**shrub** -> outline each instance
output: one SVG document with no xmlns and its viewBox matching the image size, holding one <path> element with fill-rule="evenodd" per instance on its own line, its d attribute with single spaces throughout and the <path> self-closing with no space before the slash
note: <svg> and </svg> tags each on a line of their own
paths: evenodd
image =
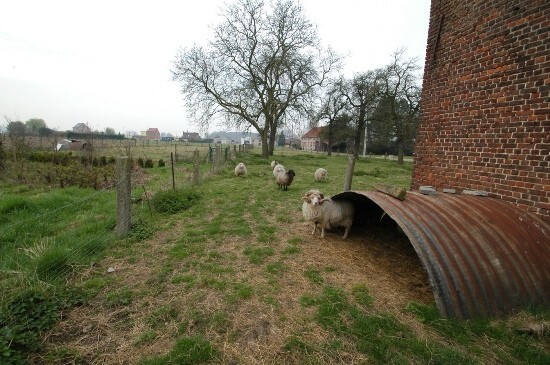
<svg viewBox="0 0 550 365">
<path fill-rule="evenodd" d="M 138 166 L 142 167 L 143 169 L 144 165 L 144 161 L 143 158 L 139 157 L 137 161 Z"/>
<path fill-rule="evenodd" d="M 47 250 L 38 257 L 36 263 L 36 274 L 41 280 L 48 281 L 56 280 L 64 277 L 72 271 L 72 267 L 69 261 L 69 254 L 67 251 L 60 248 L 53 247 Z"/>
<path fill-rule="evenodd" d="M 155 194 L 151 200 L 152 207 L 158 212 L 173 214 L 188 209 L 200 198 L 200 194 L 191 189 L 180 189 L 176 190 L 170 190 L 160 191 Z"/>
<path fill-rule="evenodd" d="M 27 356 L 35 351 L 40 350 L 40 332 L 47 330 L 56 322 L 59 316 L 59 309 L 57 303 L 36 290 L 29 290 L 20 294 L 0 312 L 0 363 L 5 364 L 24 364 Z"/>
<path fill-rule="evenodd" d="M 147 168 L 153 168 L 154 166 L 153 161 L 151 159 L 147 159 L 145 162 L 144 167 Z"/>
<path fill-rule="evenodd" d="M 161 158 L 158 162 L 158 167 L 165 167 L 165 163 Z"/>
</svg>

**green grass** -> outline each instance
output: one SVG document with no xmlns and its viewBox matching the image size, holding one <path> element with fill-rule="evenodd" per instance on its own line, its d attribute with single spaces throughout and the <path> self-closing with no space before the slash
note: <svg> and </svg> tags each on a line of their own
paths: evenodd
<svg viewBox="0 0 550 365">
<path fill-rule="evenodd" d="M 319 188 L 328 196 L 341 193 L 348 156 L 328 156 L 278 150 L 274 158 L 297 174 L 288 191 L 278 191 L 269 164 L 271 159 L 264 159 L 256 152 L 241 155 L 220 172 L 192 187 L 184 170 L 190 168 L 189 162 L 178 162 L 176 172 L 177 191 L 171 191 L 170 167 L 145 169 L 146 178 L 133 188 L 132 196 L 141 197 L 144 190 L 159 194 L 155 201 L 134 203 L 132 229 L 126 238 L 116 238 L 113 233 L 116 217 L 115 191 L 72 188 L 63 189 L 7 184 L 0 185 L 0 324 L 13 332 L 0 332 L 0 354 L 11 361 L 32 354 L 35 342 L 41 358 L 60 363 L 95 361 L 105 352 L 111 351 L 98 342 L 91 353 L 81 353 L 70 339 L 85 335 L 64 334 L 68 342 L 40 342 L 40 332 L 49 330 L 63 313 L 78 305 L 89 319 L 108 318 L 110 333 L 102 333 L 97 338 L 125 339 L 132 350 L 123 361 L 144 364 L 246 363 L 252 357 L 251 349 L 280 344 L 262 353 L 264 363 L 326 364 L 331 363 L 397 364 L 549 364 L 548 333 L 540 337 L 525 335 L 516 330 L 525 323 L 516 319 L 458 321 L 441 318 L 434 305 L 411 302 L 403 308 L 388 307 L 378 297 L 367 276 L 357 282 L 345 281 L 347 269 L 338 264 L 338 257 L 319 260 L 323 252 L 312 258 L 312 245 L 324 244 L 311 239 L 309 226 L 303 236 L 296 228 L 301 218 L 301 198 L 308 189 Z M 412 165 L 376 158 L 362 158 L 357 162 L 352 186 L 353 190 L 367 190 L 379 182 L 409 189 Z M 528 320 L 550 320 L 548 309 L 525 313 Z M 329 170 L 328 182 L 315 182 L 313 175 L 318 166 Z M 233 166 L 242 161 L 247 165 L 248 176 L 236 179 Z M 146 157 L 168 161 L 166 151 L 148 151 Z M 32 328 L 27 331 L 19 325 L 26 314 L 33 318 Z M 28 352 L 15 353 L 10 345 L 14 341 Z M 336 253 L 338 246 L 353 244 L 347 241 L 332 246 Z M 151 352 L 158 344 L 162 344 L 163 352 Z M 268 331 L 257 324 L 265 322 L 270 324 Z M 73 322 L 76 334 L 82 323 Z M 200 170 L 206 174 L 210 168 L 205 164 Z M 116 267 L 113 273 L 106 272 L 110 266 Z"/>
</svg>

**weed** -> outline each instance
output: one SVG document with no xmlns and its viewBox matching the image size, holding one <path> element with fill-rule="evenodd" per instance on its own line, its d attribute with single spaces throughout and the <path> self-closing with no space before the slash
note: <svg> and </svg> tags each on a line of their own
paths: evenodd
<svg viewBox="0 0 550 365">
<path fill-rule="evenodd" d="M 145 240 L 151 237 L 155 232 L 155 228 L 150 224 L 142 220 L 138 220 L 137 222 L 132 223 L 131 229 L 127 237 L 130 240 L 136 242 Z"/>
<path fill-rule="evenodd" d="M 36 264 L 35 271 L 38 278 L 45 281 L 53 281 L 62 279 L 72 272 L 72 267 L 70 264 L 70 256 L 68 251 L 63 248 L 54 246 L 49 248 L 38 257 L 36 258 L 35 263 Z"/>
<path fill-rule="evenodd" d="M 208 340 L 199 335 L 196 336 L 179 338 L 173 348 L 168 354 L 161 356 L 157 356 L 140 362 L 140 365 L 157 365 L 180 364 L 196 364 L 208 362 L 214 359 L 217 355 L 217 351 Z"/>
<path fill-rule="evenodd" d="M 148 330 L 139 336 L 137 340 L 134 342 L 134 346 L 140 346 L 140 345 L 153 342 L 158 336 L 157 332 L 153 330 Z"/>
<path fill-rule="evenodd" d="M 108 307 L 119 307 L 126 306 L 131 304 L 135 296 L 134 292 L 128 289 L 123 289 L 121 290 L 107 293 L 106 298 L 106 303 Z"/>
<path fill-rule="evenodd" d="M 37 290 L 28 290 L 21 293 L 17 296 L 4 308 L 0 311 L 0 363 L 11 364 L 24 364 L 27 356 L 41 349 L 41 344 L 40 333 L 50 328 L 58 319 L 60 312 L 60 307 L 58 302 L 54 299 Z"/>
<path fill-rule="evenodd" d="M 156 212 L 174 214 L 183 211 L 191 207 L 200 198 L 200 194 L 193 189 L 182 189 L 184 188 L 176 190 L 166 190 L 157 192 L 151 199 L 152 206 Z"/>
<path fill-rule="evenodd" d="M 244 250 L 244 255 L 248 257 L 251 263 L 258 264 L 264 263 L 266 259 L 274 254 L 274 249 L 268 246 L 257 247 L 247 246 Z"/>
<path fill-rule="evenodd" d="M 275 261 L 277 262 L 268 263 L 265 268 L 265 271 L 270 274 L 279 276 L 281 275 L 288 270 L 288 268 L 284 263 L 280 261 Z"/>
<path fill-rule="evenodd" d="M 313 283 L 317 284 L 321 284 L 325 281 L 324 280 L 319 270 L 310 267 L 305 270 L 304 275 L 307 278 Z"/>
<path fill-rule="evenodd" d="M 152 329 L 159 329 L 165 326 L 167 322 L 175 321 L 179 316 L 179 309 L 172 306 L 162 306 L 151 313 L 145 320 L 145 323 Z"/>
</svg>

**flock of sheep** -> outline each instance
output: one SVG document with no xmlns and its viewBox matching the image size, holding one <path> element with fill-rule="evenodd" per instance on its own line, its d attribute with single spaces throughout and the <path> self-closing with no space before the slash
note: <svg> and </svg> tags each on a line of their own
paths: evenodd
<svg viewBox="0 0 550 365">
<path fill-rule="evenodd" d="M 325 238 L 325 230 L 330 230 L 331 228 L 342 227 L 345 229 L 343 239 L 347 238 L 353 222 L 354 214 L 354 207 L 351 202 L 344 200 L 337 200 L 330 198 L 325 198 L 323 193 L 317 189 L 313 189 L 308 191 L 302 199 L 302 213 L 305 220 L 313 224 L 312 236 L 316 234 L 318 227 L 320 230 L 320 237 Z M 280 189 L 287 190 L 291 184 L 295 176 L 295 172 L 291 170 L 286 171 L 284 166 L 274 159 L 271 164 L 275 181 Z M 322 168 L 318 168 L 314 174 L 314 179 L 319 182 L 324 181 L 328 178 L 328 173 L 326 169 Z M 241 162 L 235 168 L 235 174 L 237 177 L 247 175 L 247 169 L 245 164 Z"/>
</svg>

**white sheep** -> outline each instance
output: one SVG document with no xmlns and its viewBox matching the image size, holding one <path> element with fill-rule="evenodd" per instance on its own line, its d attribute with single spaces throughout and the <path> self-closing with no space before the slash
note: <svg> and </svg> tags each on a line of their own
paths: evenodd
<svg viewBox="0 0 550 365">
<path fill-rule="evenodd" d="M 315 181 L 322 182 L 327 180 L 328 174 L 327 170 L 323 168 L 319 168 L 315 171 L 314 175 Z"/>
<path fill-rule="evenodd" d="M 344 227 L 345 231 L 342 238 L 346 240 L 353 222 L 354 212 L 354 207 L 351 202 L 344 200 L 334 200 L 330 198 L 326 199 L 319 190 L 309 190 L 303 198 L 302 212 L 305 219 L 312 222 L 314 226 L 311 234 L 316 234 L 317 226 L 321 226 L 321 238 L 325 238 L 325 230 L 329 230 L 334 227 Z"/>
<path fill-rule="evenodd" d="M 318 223 L 320 222 L 320 216 L 321 210 L 313 207 L 320 206 L 320 202 L 324 197 L 320 190 L 312 189 L 307 192 L 304 197 L 302 197 L 303 202 L 302 207 L 302 213 L 305 220 L 313 223 L 313 228 L 312 235 L 316 233 Z"/>
<path fill-rule="evenodd" d="M 237 165 L 235 168 L 235 174 L 237 177 L 241 176 L 245 176 L 247 173 L 247 169 L 244 163 L 240 162 L 242 163 L 237 164 Z"/>
<path fill-rule="evenodd" d="M 277 164 L 273 169 L 273 174 L 276 178 L 280 173 L 284 173 L 286 171 L 284 166 L 281 164 Z"/>
<path fill-rule="evenodd" d="M 292 169 L 285 172 L 283 172 L 279 173 L 276 177 L 276 182 L 279 188 L 280 189 L 287 190 L 288 188 L 291 184 L 295 175 L 295 173 Z"/>
</svg>

